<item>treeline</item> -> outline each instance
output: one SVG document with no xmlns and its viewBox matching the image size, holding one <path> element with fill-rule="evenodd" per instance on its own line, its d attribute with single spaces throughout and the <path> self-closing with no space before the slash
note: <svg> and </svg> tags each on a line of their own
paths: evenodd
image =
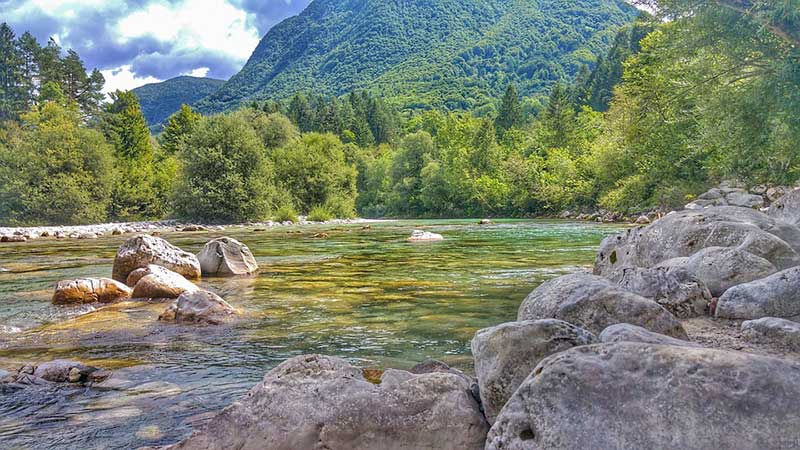
<svg viewBox="0 0 800 450">
<path fill-rule="evenodd" d="M 171 118 L 156 140 L 149 135 L 134 94 L 117 92 L 92 115 L 73 96 L 64 94 L 61 86 L 41 87 L 25 113 L 6 121 L 0 132 L 0 221 L 6 223 L 69 223 L 115 219 L 178 217 L 213 222 L 239 222 L 272 218 L 293 221 L 299 213 L 318 220 L 356 215 L 410 217 L 525 216 L 602 208 L 628 214 L 680 206 L 722 179 L 736 179 L 748 184 L 785 185 L 800 179 L 800 46 L 798 15 L 765 2 L 746 13 L 713 3 L 664 0 L 657 3 L 671 21 L 645 16 L 620 32 L 609 54 L 583 70 L 573 84 L 556 84 L 537 116 L 530 115 L 512 83 L 491 113 L 432 111 L 400 114 L 368 92 L 356 92 L 338 98 L 299 93 L 286 103 L 260 102 L 227 114 L 203 117 L 185 106 Z"/>
</svg>

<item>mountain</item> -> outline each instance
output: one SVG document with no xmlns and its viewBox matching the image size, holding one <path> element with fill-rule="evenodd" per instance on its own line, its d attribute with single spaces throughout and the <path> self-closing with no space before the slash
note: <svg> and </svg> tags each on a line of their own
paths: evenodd
<svg viewBox="0 0 800 450">
<path fill-rule="evenodd" d="M 453 109 L 475 108 L 492 102 L 501 95 L 509 82 L 514 82 L 523 95 L 543 94 L 556 80 L 572 80 L 582 64 L 591 64 L 611 46 L 618 27 L 633 21 L 639 12 L 623 0 L 315 0 L 298 16 L 287 19 L 271 29 L 259 44 L 243 69 L 198 106 L 206 112 L 226 110 L 251 99 L 284 99 L 299 91 L 338 96 L 354 89 L 372 90 L 385 96 L 390 103 L 411 108 L 445 107 Z"/>
<path fill-rule="evenodd" d="M 144 85 L 131 91 L 140 99 L 142 111 L 152 131 L 159 131 L 161 126 L 171 115 L 179 110 L 182 104 L 194 105 L 199 101 L 218 90 L 226 82 L 222 80 L 185 76 L 180 76 L 163 82 Z"/>
</svg>

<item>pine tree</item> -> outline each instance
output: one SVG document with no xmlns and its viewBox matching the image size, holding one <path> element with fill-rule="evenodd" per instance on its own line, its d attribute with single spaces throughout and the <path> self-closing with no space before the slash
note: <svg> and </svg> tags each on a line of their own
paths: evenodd
<svg viewBox="0 0 800 450">
<path fill-rule="evenodd" d="M 35 37 L 30 32 L 25 32 L 19 39 L 17 43 L 18 49 L 21 59 L 21 70 L 24 86 L 26 104 L 30 107 L 35 103 L 40 87 L 41 89 L 40 78 L 40 74 L 38 62 L 38 55 L 41 51 L 41 47 Z"/>
<path fill-rule="evenodd" d="M 557 83 L 553 88 L 550 95 L 547 106 L 542 117 L 542 123 L 549 133 L 549 140 L 548 145 L 552 148 L 566 147 L 574 124 L 575 110 L 574 105 L 568 91 L 561 83 Z"/>
<path fill-rule="evenodd" d="M 25 98 L 25 88 L 21 71 L 22 59 L 18 49 L 15 35 L 12 29 L 6 23 L 0 24 L 0 120 L 16 119 L 18 114 L 24 110 L 26 105 Z"/>
<path fill-rule="evenodd" d="M 313 131 L 314 121 L 314 116 L 312 108 L 307 99 L 304 95 L 297 93 L 292 99 L 288 108 L 288 116 L 302 132 L 309 132 Z"/>
<path fill-rule="evenodd" d="M 498 134 L 502 135 L 506 131 L 512 128 L 520 126 L 523 120 L 522 109 L 521 103 L 514 84 L 509 84 L 503 97 L 495 124 Z"/>
<path fill-rule="evenodd" d="M 202 116 L 187 105 L 183 104 L 178 112 L 172 115 L 168 120 L 160 136 L 161 144 L 161 148 L 169 155 L 174 155 L 179 151 L 182 145 L 195 128 L 200 121 Z"/>
<path fill-rule="evenodd" d="M 50 38 L 47 44 L 38 53 L 38 64 L 40 76 L 40 84 L 42 86 L 48 82 L 53 82 L 63 86 L 64 79 L 63 68 L 61 57 L 61 47 L 57 44 L 53 38 Z"/>
</svg>

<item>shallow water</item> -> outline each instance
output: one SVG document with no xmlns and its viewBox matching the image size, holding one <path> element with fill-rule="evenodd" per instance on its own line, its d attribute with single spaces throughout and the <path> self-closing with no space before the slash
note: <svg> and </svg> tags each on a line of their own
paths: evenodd
<svg viewBox="0 0 800 450">
<path fill-rule="evenodd" d="M 223 233 L 249 245 L 263 270 L 257 277 L 232 279 L 204 279 L 200 284 L 216 292 L 245 313 L 241 321 L 226 327 L 171 326 L 157 323 L 156 318 L 167 305 L 129 302 L 102 308 L 51 306 L 49 301 L 55 281 L 68 278 L 110 276 L 114 253 L 124 238 L 110 237 L 92 241 L 43 240 L 0 246 L 0 368 L 10 369 L 27 362 L 69 358 L 116 371 L 110 381 L 91 388 L 58 388 L 0 392 L 0 449 L 110 449 L 174 443 L 209 418 L 209 413 L 230 404 L 262 378 L 264 373 L 288 357 L 310 352 L 344 356 L 360 366 L 407 368 L 430 357 L 471 372 L 469 343 L 476 330 L 514 319 L 521 300 L 543 280 L 591 265 L 597 245 L 604 236 L 620 230 L 616 226 L 540 221 L 505 221 L 493 226 L 477 226 L 474 221 L 404 221 L 372 224 L 370 230 L 357 225 L 273 229 L 254 233 L 251 228 L 232 228 Z M 162 236 L 188 251 L 197 252 L 205 242 L 221 233 L 176 233 Z M 405 241 L 415 227 L 443 234 L 445 242 L 411 244 Z M 326 240 L 312 237 L 320 230 L 330 234 Z"/>
</svg>

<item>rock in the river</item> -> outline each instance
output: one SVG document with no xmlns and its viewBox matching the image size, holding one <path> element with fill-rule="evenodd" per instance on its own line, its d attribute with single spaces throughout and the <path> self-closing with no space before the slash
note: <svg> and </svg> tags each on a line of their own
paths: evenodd
<svg viewBox="0 0 800 450">
<path fill-rule="evenodd" d="M 716 317 L 731 319 L 758 319 L 766 317 L 774 317 L 785 318 L 800 316 L 800 267 L 794 267 L 772 275 L 766 278 L 735 286 L 729 289 L 718 299 L 715 310 Z"/>
<path fill-rule="evenodd" d="M 612 274 L 610 278 L 624 289 L 655 301 L 674 315 L 681 318 L 690 318 L 705 315 L 712 297 L 704 282 L 697 277 L 691 272 L 681 267 L 660 267 L 650 268 L 629 267 L 619 269 Z"/>
<path fill-rule="evenodd" d="M 550 355 L 561 352 L 576 346 L 592 344 L 597 342 L 597 338 L 588 331 L 563 321 L 554 319 L 513 322 L 478 331 L 472 341 L 471 346 L 475 362 L 475 371 L 478 379 L 480 396 L 487 420 L 492 424 L 503 406 L 541 360 Z"/>
<path fill-rule="evenodd" d="M 0 238 L 0 242 L 6 242 L 10 243 L 25 242 L 28 240 L 26 237 L 19 235 L 5 235 L 1 237 Z"/>
<path fill-rule="evenodd" d="M 578 347 L 545 359 L 525 381 L 506 405 L 489 433 L 486 450 L 664 449 L 721 450 L 782 450 L 799 447 L 800 438 L 800 363 L 752 354 L 711 349 L 630 343 L 616 343 Z"/>
<path fill-rule="evenodd" d="M 706 284 L 712 296 L 719 297 L 731 287 L 763 278 L 775 273 L 779 270 L 771 263 L 765 259 L 741 249 L 729 247 L 708 247 L 687 258 L 677 258 L 660 263 L 659 266 L 670 267 L 681 267 L 692 273 Z"/>
<path fill-rule="evenodd" d="M 459 376 L 447 373 L 412 374 L 408 372 L 388 369 L 384 374 L 380 386 L 365 380 L 360 369 L 339 358 L 312 355 L 296 357 L 286 361 L 268 373 L 262 382 L 241 399 L 210 420 L 205 427 L 170 449 L 305 450 L 400 450 L 423 449 L 452 450 L 482 450 L 488 427 L 477 402 L 469 392 L 467 382 Z"/>
<path fill-rule="evenodd" d="M 131 296 L 135 298 L 168 299 L 175 299 L 185 292 L 199 289 L 196 285 L 181 275 L 160 266 L 150 265 L 145 268 L 137 269 L 128 276 L 128 282 L 134 281 L 134 287 Z"/>
<path fill-rule="evenodd" d="M 800 250 L 800 228 L 776 220 L 756 210 L 736 207 L 717 207 L 696 211 L 687 210 L 669 214 L 647 227 L 631 229 L 622 234 L 605 238 L 596 257 L 594 274 L 608 276 L 620 267 L 652 267 L 673 258 L 690 256 L 707 247 L 732 247 L 752 253 L 769 261 L 781 270 L 800 264 L 800 257 L 795 249 Z"/>
<path fill-rule="evenodd" d="M 91 278 L 85 279 L 69 280 L 61 281 L 56 285 L 54 294 L 52 298 L 52 303 L 60 305 L 69 304 L 80 304 L 100 302 L 101 303 L 111 303 L 131 297 L 131 289 L 125 285 L 114 280 L 106 278 L 95 279 Z"/>
<path fill-rule="evenodd" d="M 238 313 L 230 304 L 216 294 L 207 291 L 199 290 L 185 292 L 158 317 L 160 321 L 180 323 L 192 323 L 217 325 L 225 322 L 233 318 Z"/>
<path fill-rule="evenodd" d="M 576 273 L 547 281 L 531 292 L 519 308 L 518 321 L 552 318 L 559 319 L 582 327 L 595 334 L 599 333 L 609 326 L 618 323 L 629 323 L 641 326 L 649 330 L 679 338 L 686 338 L 686 334 L 682 326 L 672 314 L 654 301 L 624 290 L 607 279 L 585 273 Z"/>
<path fill-rule="evenodd" d="M 767 213 L 771 217 L 791 224 L 800 226 L 800 189 L 796 189 L 781 197 L 771 205 Z"/>
<path fill-rule="evenodd" d="M 100 371 L 98 368 L 84 365 L 78 362 L 65 360 L 55 360 L 37 365 L 32 375 L 35 377 L 51 382 L 60 383 L 77 383 L 91 381 L 97 381 L 97 378 L 92 375 Z"/>
<path fill-rule="evenodd" d="M 421 230 L 413 230 L 411 237 L 407 241 L 415 242 L 440 241 L 444 239 L 442 235 L 434 233 Z"/>
<path fill-rule="evenodd" d="M 629 324 L 615 324 L 603 330 L 599 337 L 600 342 L 606 343 L 621 342 L 635 342 L 651 344 L 684 346 L 691 347 L 702 347 L 692 342 L 652 332 L 641 327 Z"/>
<path fill-rule="evenodd" d="M 755 342 L 761 342 L 775 345 L 795 351 L 800 351 L 800 323 L 779 318 L 769 317 L 743 322 L 741 328 L 744 336 L 748 339 Z"/>
<path fill-rule="evenodd" d="M 259 268 L 257 263 L 253 255 L 248 247 L 235 239 L 227 237 L 221 237 L 208 242 L 203 248 L 197 256 L 202 270 L 202 275 L 219 275 L 223 276 L 238 275 L 248 275 L 257 272 Z"/>
<path fill-rule="evenodd" d="M 113 278 L 118 281 L 126 282 L 129 274 L 135 270 L 152 264 L 162 266 L 189 279 L 199 278 L 201 274 L 200 264 L 195 255 L 184 251 L 160 238 L 147 235 L 139 235 L 126 240 L 120 248 L 115 258 L 113 268 Z"/>
</svg>

